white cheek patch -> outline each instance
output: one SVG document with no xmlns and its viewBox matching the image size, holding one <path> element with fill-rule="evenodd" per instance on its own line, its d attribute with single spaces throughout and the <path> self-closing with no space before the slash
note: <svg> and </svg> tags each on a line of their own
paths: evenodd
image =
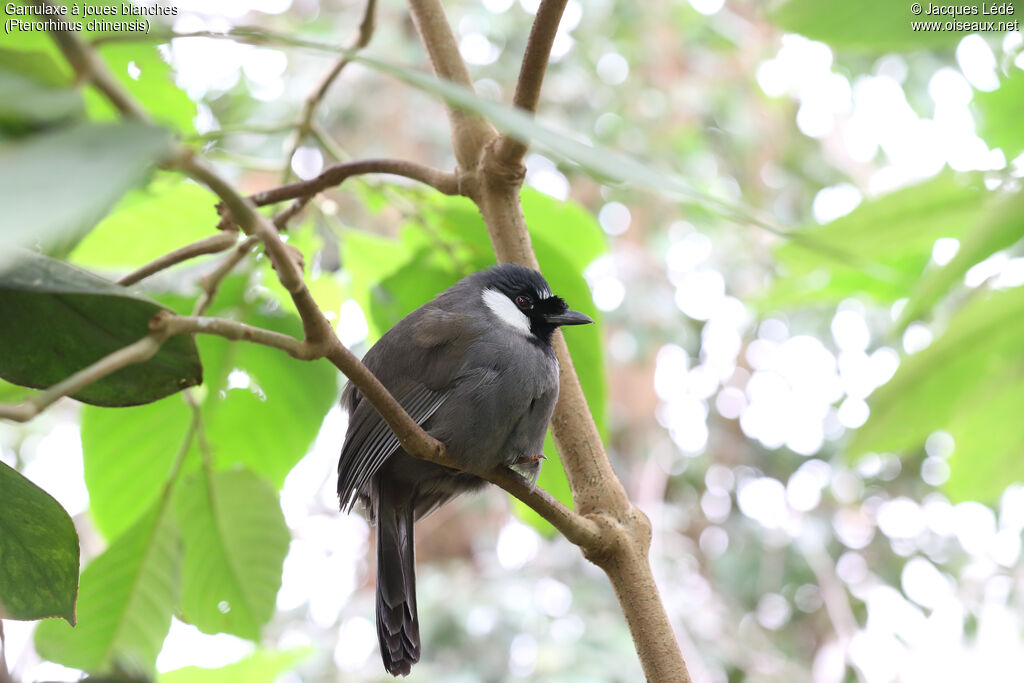
<svg viewBox="0 0 1024 683">
<path fill-rule="evenodd" d="M 499 291 L 492 289 L 485 289 L 482 295 L 483 302 L 503 323 L 525 334 L 530 334 L 530 322 L 526 315 L 522 313 L 510 299 Z"/>
</svg>

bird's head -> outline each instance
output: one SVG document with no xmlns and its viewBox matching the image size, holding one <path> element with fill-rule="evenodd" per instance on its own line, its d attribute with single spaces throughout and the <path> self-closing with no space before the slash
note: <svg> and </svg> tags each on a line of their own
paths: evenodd
<svg viewBox="0 0 1024 683">
<path fill-rule="evenodd" d="M 575 325 L 592 323 L 593 319 L 582 313 L 571 310 L 563 299 L 552 294 L 549 285 L 539 272 L 517 264 L 501 264 L 481 274 L 482 300 L 486 307 L 503 323 L 524 334 L 531 335 L 545 343 L 549 343 L 554 330 L 563 325 Z"/>
</svg>

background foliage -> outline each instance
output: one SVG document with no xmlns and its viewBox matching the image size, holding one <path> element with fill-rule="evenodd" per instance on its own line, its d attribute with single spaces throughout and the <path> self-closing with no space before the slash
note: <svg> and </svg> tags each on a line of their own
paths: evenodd
<svg viewBox="0 0 1024 683">
<path fill-rule="evenodd" d="M 755 3 L 568 3 L 536 123 L 505 108 L 536 4 L 498 0 L 446 3 L 480 96 L 473 99 L 421 75 L 423 56 L 402 6 L 384 2 L 367 55 L 344 70 L 315 119 L 325 135 L 303 138 L 289 168 L 281 164 L 303 99 L 335 56 L 315 46 L 342 42 L 360 22 L 360 4 L 266 1 L 243 10 L 232 3 L 177 4 L 176 33 L 253 26 L 246 42 L 187 37 L 101 42 L 100 55 L 121 83 L 152 112 L 158 126 L 122 123 L 97 93 L 71 84 L 71 72 L 44 33 L 15 33 L 0 48 L 0 186 L 5 187 L 0 246 L 0 377 L 39 388 L 145 334 L 145 320 L 162 307 L 188 314 L 218 255 L 197 259 L 126 290 L 111 281 L 161 254 L 213 233 L 215 196 L 155 166 L 175 135 L 199 147 L 248 191 L 315 175 L 334 158 L 396 156 L 453 168 L 440 99 L 456 100 L 533 143 L 522 202 L 540 262 L 555 291 L 602 323 L 567 335 L 584 388 L 621 478 L 655 525 L 654 564 L 695 680 L 1013 680 L 1024 661 L 1021 618 L 1024 437 L 1024 298 L 1021 33 L 914 32 L 904 4 L 787 1 L 766 9 Z M 375 652 L 366 526 L 336 513 L 332 475 L 344 428 L 335 370 L 263 347 L 206 337 L 167 344 L 158 355 L 83 392 L 24 426 L 0 424 L 0 609 L 14 679 L 74 679 L 80 671 L 172 680 L 345 680 L 382 678 Z M 444 507 L 417 530 L 426 660 L 413 673 L 416 680 L 638 680 L 631 643 L 604 578 L 527 511 L 510 518 L 504 496 L 491 492 Z M 409 310 L 494 257 L 473 205 L 384 178 L 362 178 L 320 196 L 287 235 L 304 256 L 310 289 L 347 344 L 363 349 Z M 302 329 L 265 257 L 257 252 L 226 280 L 209 313 L 293 335 Z M 566 501 L 569 491 L 550 441 L 540 485 Z M 0 401 L 15 402 L 30 392 L 0 382 Z M 74 604 L 79 540 L 84 569 Z"/>
</svg>

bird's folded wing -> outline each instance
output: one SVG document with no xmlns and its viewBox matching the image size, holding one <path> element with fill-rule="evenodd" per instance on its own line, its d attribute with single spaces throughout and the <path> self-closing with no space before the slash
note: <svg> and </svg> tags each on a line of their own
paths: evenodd
<svg viewBox="0 0 1024 683">
<path fill-rule="evenodd" d="M 338 492 L 342 509 L 348 511 L 357 499 L 357 495 L 390 455 L 400 447 L 400 443 L 390 428 L 368 401 L 360 400 L 350 416 L 351 426 L 339 462 Z M 396 398 L 413 420 L 421 426 L 444 402 L 448 393 L 431 390 L 423 384 L 416 384 L 402 396 Z"/>
</svg>

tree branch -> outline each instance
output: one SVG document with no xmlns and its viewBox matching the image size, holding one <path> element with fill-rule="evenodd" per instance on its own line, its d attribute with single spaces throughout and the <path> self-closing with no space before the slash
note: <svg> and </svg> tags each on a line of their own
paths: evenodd
<svg viewBox="0 0 1024 683">
<path fill-rule="evenodd" d="M 390 159 L 365 159 L 328 166 L 319 176 L 306 181 L 296 182 L 253 194 L 249 199 L 257 206 L 263 206 L 298 197 L 310 198 L 321 191 L 338 185 L 353 176 L 374 173 L 390 174 L 409 178 L 425 184 L 447 195 L 459 195 L 458 182 L 454 174 L 441 171 L 415 162 Z"/>
<path fill-rule="evenodd" d="M 136 342 L 120 349 L 108 355 L 40 393 L 32 396 L 17 404 L 0 404 L 0 417 L 19 422 L 29 421 L 60 398 L 68 396 L 126 366 L 144 361 L 150 358 L 158 351 L 167 335 L 150 334 Z"/>
<path fill-rule="evenodd" d="M 552 47 L 567 0 L 542 0 L 535 16 L 520 69 L 513 100 L 514 106 L 535 114 L 538 105 L 542 83 L 546 72 Z M 502 134 L 497 155 L 503 164 L 513 166 L 521 163 L 527 149 L 526 144 Z"/>
<path fill-rule="evenodd" d="M 437 76 L 460 85 L 474 93 L 474 87 L 466 66 L 460 54 L 456 40 L 446 17 L 440 0 L 409 0 L 410 11 L 422 42 L 427 51 L 434 71 Z M 452 140 L 455 157 L 460 168 L 466 171 L 476 168 L 483 148 L 498 135 L 493 126 L 475 114 L 446 105 L 452 134 Z"/>
<path fill-rule="evenodd" d="M 333 82 L 347 65 L 351 62 L 353 52 L 367 46 L 375 30 L 376 0 L 367 0 L 357 35 L 352 45 L 321 78 L 316 87 L 305 99 L 296 128 L 294 135 L 285 158 L 285 181 L 290 176 L 292 159 L 305 136 L 313 131 L 313 125 L 312 121 L 317 107 L 323 99 Z"/>
<path fill-rule="evenodd" d="M 162 256 L 150 263 L 122 277 L 117 283 L 124 286 L 130 286 L 158 272 L 195 257 L 206 254 L 218 253 L 227 249 L 237 242 L 237 234 L 230 231 L 221 231 L 216 234 L 190 244 Z"/>
</svg>

